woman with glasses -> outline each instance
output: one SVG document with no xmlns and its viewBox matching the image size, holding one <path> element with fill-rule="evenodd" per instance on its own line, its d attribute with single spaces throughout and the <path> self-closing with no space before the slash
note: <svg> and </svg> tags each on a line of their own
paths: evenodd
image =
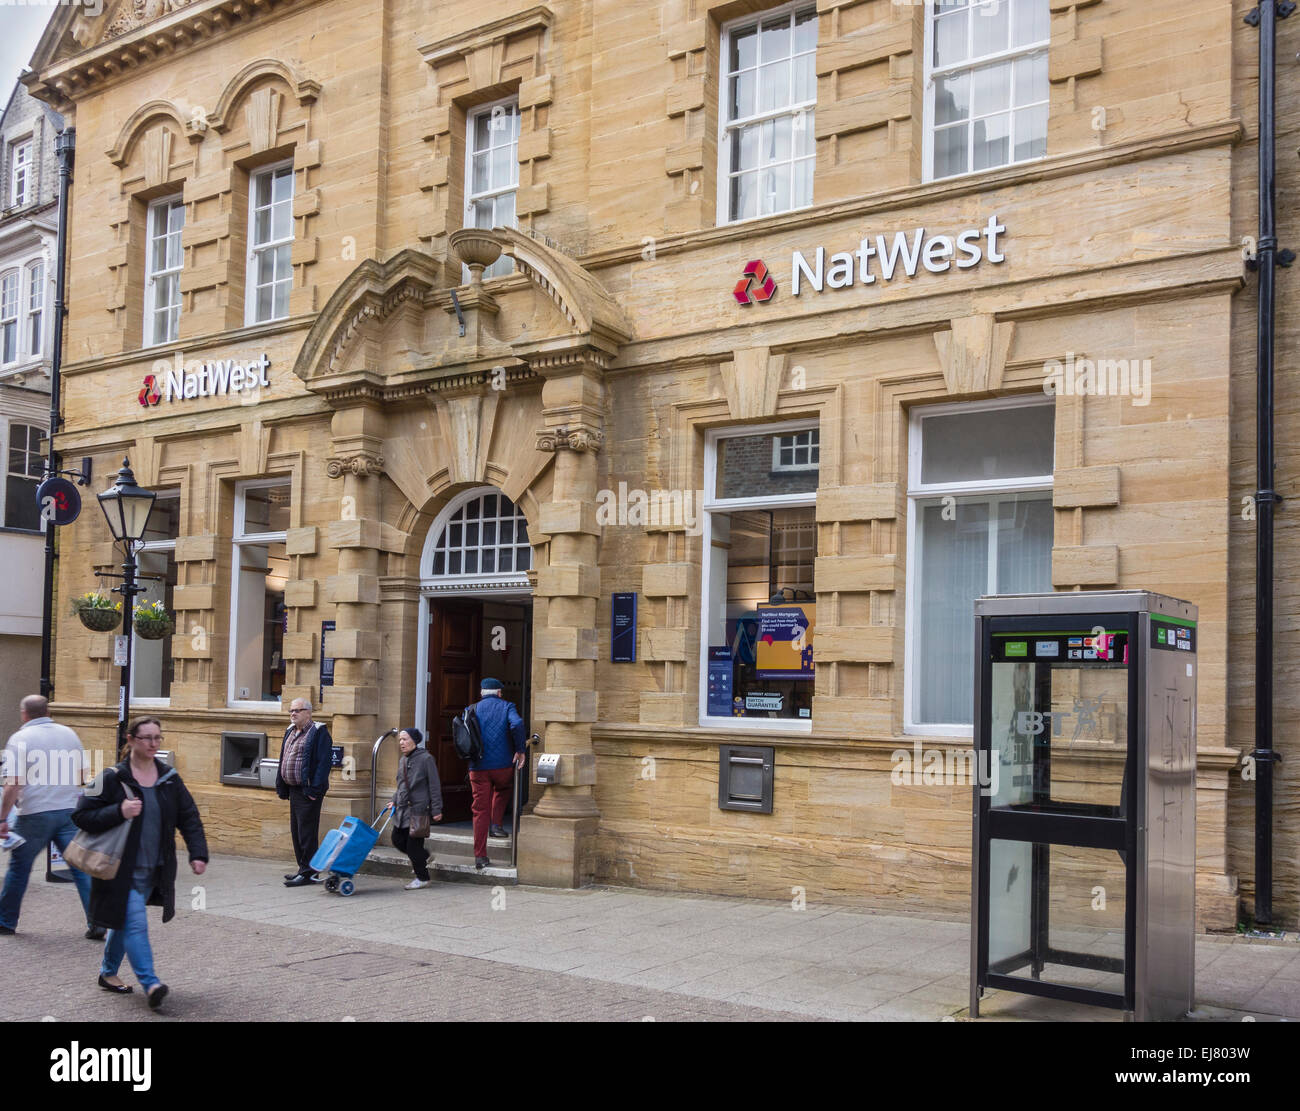
<svg viewBox="0 0 1300 1111">
<path fill-rule="evenodd" d="M 78 827 L 90 833 L 103 833 L 125 821 L 131 824 L 119 868 L 113 880 L 92 879 L 89 914 L 93 925 L 109 929 L 98 982 L 103 990 L 118 994 L 132 994 L 133 988 L 123 984 L 117 974 L 125 954 L 153 1010 L 157 1010 L 170 989 L 155 974 L 147 928 L 146 905 L 162 906 L 164 924 L 175 916 L 175 879 L 177 868 L 174 832 L 179 829 L 188 849 L 191 867 L 196 876 L 205 872 L 208 853 L 199 811 L 177 772 L 155 758 L 163 733 L 158 718 L 141 718 L 129 726 L 122 762 L 105 770 L 85 792 L 71 818 Z"/>
</svg>

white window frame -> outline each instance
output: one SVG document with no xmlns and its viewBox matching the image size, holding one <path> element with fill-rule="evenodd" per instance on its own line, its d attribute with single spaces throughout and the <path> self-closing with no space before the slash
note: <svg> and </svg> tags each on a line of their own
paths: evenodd
<svg viewBox="0 0 1300 1111">
<path fill-rule="evenodd" d="M 22 326 L 22 267 L 16 266 L 0 272 L 0 365 L 7 366 L 14 365 L 22 360 L 23 331 Z M 11 325 L 13 329 L 13 358 L 4 359 L 3 341 L 4 329 Z M 12 283 L 12 298 L 5 298 L 5 288 L 10 279 Z"/>
<path fill-rule="evenodd" d="M 935 124 L 934 102 L 936 89 L 935 78 L 978 69 L 998 63 L 1012 63 L 1020 57 L 1047 51 L 1050 46 L 1050 36 L 1035 43 L 966 59 L 959 63 L 937 68 L 933 65 L 934 25 L 938 12 L 934 5 L 935 0 L 926 0 L 924 38 L 923 182 L 955 180 L 979 174 L 989 173 L 1012 166 L 1023 166 L 1044 160 L 1048 154 L 1020 160 L 1014 159 L 1015 141 L 1015 111 L 1042 103 L 1038 102 L 1011 109 L 1012 129 L 1009 141 L 1010 159 L 1005 163 L 976 170 L 970 168 L 966 171 L 937 178 L 934 171 L 934 148 Z M 970 19 L 987 18 L 973 12 Z M 973 136 L 974 117 L 969 122 Z"/>
<path fill-rule="evenodd" d="M 293 495 L 293 475 L 281 475 L 270 478 L 249 480 L 236 483 L 235 490 L 234 525 L 232 537 L 230 572 L 230 605 L 228 631 L 229 632 L 227 707 L 255 712 L 262 711 L 281 712 L 284 701 L 236 699 L 236 675 L 239 627 L 238 622 L 240 548 L 244 546 L 266 546 L 287 541 L 287 530 L 258 533 L 245 533 L 246 493 L 250 490 L 289 485 L 291 502 Z"/>
<path fill-rule="evenodd" d="M 45 261 L 42 257 L 27 262 L 23 270 L 27 277 L 28 291 L 26 320 L 22 329 L 29 348 L 28 355 L 32 358 L 40 359 L 44 352 L 44 335 L 46 294 Z"/>
<path fill-rule="evenodd" d="M 171 698 L 139 697 L 135 695 L 136 682 L 139 670 L 133 667 L 131 680 L 132 686 L 130 705 L 145 708 L 166 708 L 170 706 Z M 140 544 L 137 549 L 137 562 L 140 555 L 151 553 L 167 553 L 170 562 L 174 562 L 176 539 L 161 541 L 147 541 Z M 176 499 L 179 512 L 182 494 L 178 489 L 158 491 L 158 498 Z M 132 614 L 131 628 L 133 661 L 139 659 L 138 645 L 139 639 L 134 627 L 134 615 Z M 179 626 L 172 636 L 181 636 L 181 631 Z"/>
<path fill-rule="evenodd" d="M 915 591 L 919 584 L 920 555 L 917 522 L 917 504 L 946 496 L 995 498 L 1000 494 L 1037 493 L 1046 492 L 1050 499 L 1055 474 L 973 482 L 921 483 L 922 439 L 922 422 L 929 417 L 1036 406 L 1050 408 L 1054 406 L 1054 399 L 1029 395 L 975 401 L 921 406 L 913 409 L 909 416 L 906 595 L 905 600 L 905 660 L 903 700 L 904 735 L 973 737 L 973 725 L 957 723 L 916 723 L 915 718 L 916 698 L 914 688 L 919 678 L 917 660 L 919 649 L 915 618 Z M 996 557 L 997 529 L 990 528 L 989 593 L 996 593 L 997 562 Z"/>
<path fill-rule="evenodd" d="M 155 315 L 161 310 L 157 300 L 157 284 L 159 279 L 181 274 L 184 268 L 184 254 L 183 245 L 180 254 L 180 261 L 177 266 L 156 271 L 151 269 L 154 255 L 153 249 L 159 218 L 169 221 L 172 209 L 178 206 L 181 213 L 181 226 L 175 233 L 178 237 L 183 234 L 185 211 L 182 195 L 176 194 L 152 202 L 148 208 L 146 226 L 144 319 L 142 341 L 144 347 L 173 343 L 178 339 L 181 302 L 177 302 L 177 324 L 176 335 L 170 335 L 158 340 L 153 339 Z M 168 237 L 171 233 L 164 229 L 163 236 Z"/>
<path fill-rule="evenodd" d="M 33 161 L 34 143 L 33 137 L 29 136 L 9 143 L 9 162 L 10 170 L 9 193 L 9 207 L 21 207 L 30 203 L 33 190 L 33 179 L 34 165 Z M 21 179 L 22 188 L 18 187 Z"/>
<path fill-rule="evenodd" d="M 287 301 L 284 316 L 271 316 L 264 320 L 257 320 L 257 261 L 262 252 L 293 244 L 294 240 L 294 221 L 292 211 L 293 202 L 296 195 L 296 177 L 291 159 L 260 168 L 250 173 L 248 181 L 247 247 L 245 287 L 246 298 L 245 311 L 245 325 L 249 326 L 287 319 L 290 313 Z M 255 243 L 256 214 L 257 210 L 256 199 L 258 181 L 264 177 L 273 177 L 287 168 L 292 187 L 288 203 L 290 207 L 289 236 L 260 243 Z M 292 293 L 293 263 L 290 255 L 289 282 L 290 297 Z"/>
<path fill-rule="evenodd" d="M 815 439 L 811 437 L 808 444 L 800 444 L 796 441 L 800 433 L 774 438 L 772 454 L 772 472 L 777 473 L 794 473 L 815 471 L 819 470 L 820 462 L 811 462 L 812 447 L 820 448 L 819 427 L 804 430 L 813 432 Z M 784 464 L 780 458 L 782 450 L 787 447 L 791 448 L 796 455 L 801 448 L 809 452 L 809 462 Z M 788 445 L 785 441 L 791 441 Z"/>
<path fill-rule="evenodd" d="M 519 172 L 518 147 L 521 129 L 521 119 L 517 94 L 472 109 L 466 116 L 464 171 L 464 190 L 465 202 L 463 223 L 465 227 L 477 226 L 473 221 L 476 203 L 491 200 L 495 211 L 497 199 L 511 193 L 515 194 L 515 216 L 511 227 L 518 227 L 517 203 L 520 180 Z M 513 181 L 510 185 L 475 193 L 473 189 L 474 132 L 478 118 L 490 116 L 495 109 L 508 106 L 513 110 L 510 118 L 514 121 L 514 134 L 510 144 L 516 155 L 511 161 Z M 503 276 L 512 272 L 514 264 L 510 258 L 503 256 L 483 273 L 484 278 Z M 469 281 L 469 267 L 463 267 L 463 280 Z"/>
<path fill-rule="evenodd" d="M 701 502 L 702 546 L 700 625 L 700 659 L 698 671 L 698 723 L 700 727 L 728 734 L 761 733 L 812 733 L 813 719 L 778 719 L 708 716 L 707 689 L 708 678 L 709 622 L 712 584 L 711 577 L 713 514 L 748 509 L 771 509 L 816 506 L 816 492 L 736 498 L 716 498 L 718 453 L 717 446 L 720 440 L 747 436 L 777 434 L 820 428 L 820 420 L 805 418 L 777 423 L 729 427 L 709 430 L 706 434 L 704 448 L 704 496 Z"/>
<path fill-rule="evenodd" d="M 738 31 L 782 15 L 791 16 L 791 31 L 793 35 L 793 15 L 798 12 L 817 8 L 806 0 L 795 1 L 756 14 L 752 13 L 729 21 L 721 29 L 718 63 L 719 77 L 718 100 L 718 143 L 717 225 L 722 226 L 769 218 L 789 212 L 801 211 L 811 207 L 813 202 L 770 213 L 759 213 L 750 217 L 731 217 L 730 202 L 732 134 L 750 125 L 785 116 L 797 117 L 804 115 L 808 126 L 812 126 L 817 102 L 815 64 L 816 48 L 814 48 L 814 86 L 811 100 L 791 104 L 780 109 L 772 109 L 733 121 L 728 119 L 729 111 L 728 80 L 731 37 Z M 758 103 L 758 88 L 755 84 L 755 109 Z M 812 156 L 815 189 L 815 166 L 816 156 Z"/>
<path fill-rule="evenodd" d="M 34 529 L 25 529 L 20 526 L 7 524 L 8 502 L 8 478 L 12 476 L 35 481 L 39 484 L 45 473 L 44 457 L 40 454 L 39 443 L 47 431 L 32 418 L 23 416 L 14 416 L 4 422 L 4 456 L 5 462 L 3 499 L 0 503 L 0 527 L 25 533 L 44 533 L 45 522 L 38 518 L 38 527 Z M 13 449 L 13 432 L 16 427 L 23 427 L 36 430 L 38 434 L 33 456 L 42 464 L 37 475 L 10 471 L 10 454 Z M 24 456 L 31 454 L 30 437 L 25 435 Z"/>
</svg>

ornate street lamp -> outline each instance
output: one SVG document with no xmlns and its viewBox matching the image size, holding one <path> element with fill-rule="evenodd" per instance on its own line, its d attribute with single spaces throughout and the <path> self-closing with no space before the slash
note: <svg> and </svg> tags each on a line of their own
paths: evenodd
<svg viewBox="0 0 1300 1111">
<path fill-rule="evenodd" d="M 157 493 L 138 486 L 128 461 L 125 457 L 115 483 L 110 489 L 97 496 L 115 540 L 122 545 L 124 552 L 120 585 L 111 589 L 123 597 L 123 632 L 126 638 L 125 662 L 121 672 L 118 706 L 118 756 L 125 744 L 131 682 L 133 599 L 144 589 L 137 585 L 136 546 L 142 541 Z"/>
</svg>

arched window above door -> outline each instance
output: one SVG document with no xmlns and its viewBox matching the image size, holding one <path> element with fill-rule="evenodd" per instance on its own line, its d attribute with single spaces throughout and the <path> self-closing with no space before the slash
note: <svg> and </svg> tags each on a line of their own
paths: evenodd
<svg viewBox="0 0 1300 1111">
<path fill-rule="evenodd" d="M 459 583 L 475 580 L 493 582 L 522 579 L 531 568 L 531 549 L 524 515 L 509 498 L 492 488 L 480 488 L 461 495 L 445 508 L 432 527 L 422 562 L 422 578 Z"/>
</svg>

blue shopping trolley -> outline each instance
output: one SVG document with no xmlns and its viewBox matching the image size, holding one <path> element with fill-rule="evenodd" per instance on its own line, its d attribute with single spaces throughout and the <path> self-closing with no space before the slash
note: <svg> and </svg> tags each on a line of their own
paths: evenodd
<svg viewBox="0 0 1300 1111">
<path fill-rule="evenodd" d="M 352 878 L 359 870 L 388 824 L 393 809 L 391 804 L 380 813 L 376 828 L 352 816 L 346 817 L 337 829 L 329 831 L 310 862 L 312 868 L 319 873 L 328 873 L 324 882 L 327 891 L 345 896 L 353 895 L 355 888 Z"/>
</svg>

